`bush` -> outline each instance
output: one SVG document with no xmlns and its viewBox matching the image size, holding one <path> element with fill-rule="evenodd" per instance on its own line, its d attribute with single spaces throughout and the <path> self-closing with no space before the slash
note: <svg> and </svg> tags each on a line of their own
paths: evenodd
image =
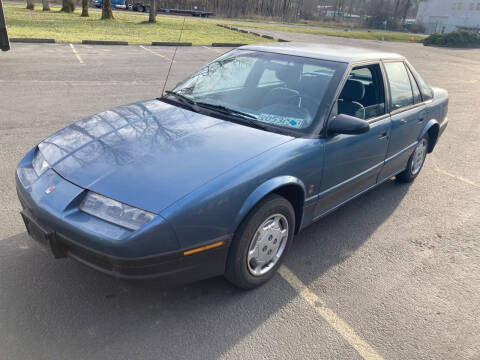
<svg viewBox="0 0 480 360">
<path fill-rule="evenodd" d="M 445 34 L 433 34 L 422 41 L 425 46 L 434 46 L 457 47 L 480 47 L 480 35 L 470 31 L 462 30 L 457 31 Z"/>
</svg>

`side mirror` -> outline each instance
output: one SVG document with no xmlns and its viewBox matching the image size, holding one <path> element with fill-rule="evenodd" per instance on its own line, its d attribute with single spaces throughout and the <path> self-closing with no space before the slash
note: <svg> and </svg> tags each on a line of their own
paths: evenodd
<svg viewBox="0 0 480 360">
<path fill-rule="evenodd" d="M 344 114 L 339 114 L 329 121 L 327 131 L 329 135 L 342 134 L 349 134 L 351 135 L 356 134 L 360 134 L 368 132 L 370 128 L 370 126 L 368 122 L 362 119 Z"/>
</svg>

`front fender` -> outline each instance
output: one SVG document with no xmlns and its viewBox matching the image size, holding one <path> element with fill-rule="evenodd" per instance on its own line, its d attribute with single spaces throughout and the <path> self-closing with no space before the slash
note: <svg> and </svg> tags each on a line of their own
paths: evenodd
<svg viewBox="0 0 480 360">
<path fill-rule="evenodd" d="M 239 226 L 241 222 L 245 217 L 258 202 L 266 196 L 277 189 L 284 186 L 289 185 L 294 185 L 300 187 L 305 195 L 305 186 L 303 182 L 295 176 L 280 176 L 270 179 L 259 186 L 247 197 L 235 219 L 234 225 L 235 229 Z"/>
</svg>

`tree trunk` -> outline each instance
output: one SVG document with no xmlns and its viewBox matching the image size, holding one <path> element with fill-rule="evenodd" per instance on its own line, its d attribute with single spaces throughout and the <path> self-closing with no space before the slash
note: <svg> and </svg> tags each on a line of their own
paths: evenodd
<svg viewBox="0 0 480 360">
<path fill-rule="evenodd" d="M 102 20 L 107 19 L 114 19 L 113 13 L 112 12 L 111 1 L 109 0 L 103 0 L 102 3 L 102 14 L 101 18 Z"/>
<path fill-rule="evenodd" d="M 408 14 L 408 12 L 411 6 L 411 0 L 406 0 L 406 5 L 405 3 L 404 11 L 402 19 L 402 24 L 404 24 L 406 20 L 406 18 Z"/>
<path fill-rule="evenodd" d="M 87 17 L 89 16 L 88 9 L 89 4 L 89 0 L 82 0 L 82 10 L 81 17 Z"/>
<path fill-rule="evenodd" d="M 27 3 L 26 9 L 33 10 L 34 10 L 34 5 L 33 0 L 28 0 L 26 1 Z"/>
<path fill-rule="evenodd" d="M 44 11 L 50 11 L 49 1 L 47 0 L 42 0 L 43 10 Z"/>
<path fill-rule="evenodd" d="M 150 4 L 149 19 L 149 23 L 155 23 L 156 21 L 157 9 L 156 4 L 157 6 L 157 1 L 155 0 L 150 0 Z"/>
<path fill-rule="evenodd" d="M 62 7 L 60 11 L 63 12 L 70 13 L 74 12 L 75 8 L 74 0 L 63 0 L 62 3 Z"/>
</svg>

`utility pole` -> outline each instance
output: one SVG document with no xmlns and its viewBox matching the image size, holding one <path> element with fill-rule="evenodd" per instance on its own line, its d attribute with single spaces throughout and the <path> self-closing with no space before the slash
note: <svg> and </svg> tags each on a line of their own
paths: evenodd
<svg viewBox="0 0 480 360">
<path fill-rule="evenodd" d="M 0 0 L 0 48 L 2 51 L 6 51 L 10 50 L 9 42 L 4 14 L 3 9 L 2 0 Z"/>
</svg>

